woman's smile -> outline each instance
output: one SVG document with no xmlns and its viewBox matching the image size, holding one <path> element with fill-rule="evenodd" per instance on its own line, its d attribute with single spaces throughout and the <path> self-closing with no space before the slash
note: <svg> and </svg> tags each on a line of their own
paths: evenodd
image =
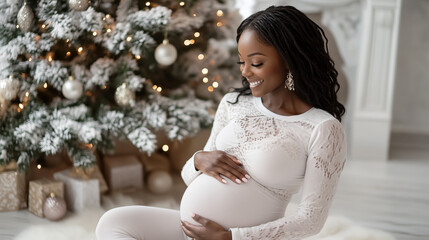
<svg viewBox="0 0 429 240">
<path fill-rule="evenodd" d="M 249 83 L 251 88 L 254 88 L 260 85 L 265 80 L 262 79 L 257 81 L 252 81 L 248 80 Z"/>
</svg>

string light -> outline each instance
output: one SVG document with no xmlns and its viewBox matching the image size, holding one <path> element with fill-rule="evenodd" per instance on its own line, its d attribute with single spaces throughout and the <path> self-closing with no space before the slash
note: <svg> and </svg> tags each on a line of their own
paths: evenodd
<svg viewBox="0 0 429 240">
<path fill-rule="evenodd" d="M 41 169 L 42 168 L 41 164 L 37 164 L 37 169 Z"/>
<path fill-rule="evenodd" d="M 19 29 L 19 25 L 16 25 L 16 29 Z"/>
<path fill-rule="evenodd" d="M 215 89 L 211 86 L 209 86 L 208 89 L 209 92 L 213 92 L 214 90 Z"/>
<path fill-rule="evenodd" d="M 187 39 L 187 40 L 184 41 L 184 45 L 187 46 L 188 46 L 192 43 L 189 42 L 191 41 Z"/>
<path fill-rule="evenodd" d="M 36 35 L 35 40 L 38 41 L 39 41 L 41 37 L 39 36 L 41 35 Z"/>
<path fill-rule="evenodd" d="M 169 150 L 169 146 L 165 144 L 165 145 L 162 146 L 162 150 L 165 152 L 167 152 Z"/>
<path fill-rule="evenodd" d="M 183 7 L 185 5 L 185 1 L 184 3 L 183 1 L 178 4 Z"/>
<path fill-rule="evenodd" d="M 52 56 L 48 56 L 48 62 L 52 62 L 53 59 Z"/>
<path fill-rule="evenodd" d="M 78 54 L 81 54 L 83 50 L 83 47 L 79 47 L 77 51 L 78 51 Z"/>
<path fill-rule="evenodd" d="M 31 56 L 28 60 L 30 63 L 32 61 L 32 57 Z"/>
<path fill-rule="evenodd" d="M 199 60 L 203 60 L 205 56 L 203 55 L 205 54 L 199 54 L 198 57 Z"/>
<path fill-rule="evenodd" d="M 135 57 L 138 61 L 139 59 L 140 61 L 141 57 L 140 55 L 136 55 Z"/>
<path fill-rule="evenodd" d="M 20 109 L 23 109 L 24 107 L 25 106 L 21 103 L 18 104 L 18 105 Z"/>
<path fill-rule="evenodd" d="M 42 29 L 45 29 L 46 27 L 46 25 L 44 23 L 42 26 Z"/>
<path fill-rule="evenodd" d="M 206 77 L 204 77 L 202 81 L 205 83 L 206 83 L 210 80 Z"/>
<path fill-rule="evenodd" d="M 105 31 L 107 31 L 107 33 L 111 33 L 112 30 L 109 28 Z"/>
<path fill-rule="evenodd" d="M 106 19 L 110 18 L 110 15 L 108 14 L 106 14 Z"/>
<path fill-rule="evenodd" d="M 146 2 L 146 6 L 150 7 L 149 6 L 152 4 L 150 2 Z"/>
<path fill-rule="evenodd" d="M 132 36 L 128 36 L 126 39 L 127 42 L 130 42 L 132 40 Z"/>
<path fill-rule="evenodd" d="M 200 35 L 200 33 L 199 32 L 195 32 L 194 35 L 197 39 Z"/>
<path fill-rule="evenodd" d="M 215 89 L 216 88 L 219 86 L 218 82 L 213 82 L 212 85 Z"/>
<path fill-rule="evenodd" d="M 28 90 L 25 94 L 26 97 L 29 97 L 29 93 Z"/>
<path fill-rule="evenodd" d="M 190 44 L 194 44 L 195 42 L 194 38 L 193 40 L 192 38 L 190 41 Z"/>
<path fill-rule="evenodd" d="M 66 54 L 67 57 L 71 55 L 71 52 L 69 50 Z"/>
<path fill-rule="evenodd" d="M 217 22 L 216 26 L 217 24 L 217 27 L 219 27 L 223 26 L 223 23 L 221 22 Z"/>
<path fill-rule="evenodd" d="M 203 68 L 201 72 L 202 72 L 202 74 L 206 75 L 208 73 L 208 69 L 207 68 Z"/>
<path fill-rule="evenodd" d="M 220 17 L 223 16 L 223 11 L 222 10 L 218 10 L 216 14 L 218 14 L 216 15 Z"/>
<path fill-rule="evenodd" d="M 158 86 L 157 85 L 153 85 L 152 89 L 153 88 L 155 90 L 156 90 Z"/>
<path fill-rule="evenodd" d="M 156 90 L 159 92 L 163 91 L 162 90 L 162 87 L 158 87 Z"/>
<path fill-rule="evenodd" d="M 193 16 L 194 17 L 198 16 L 194 13 Z"/>
<path fill-rule="evenodd" d="M 48 86 L 46 82 L 43 84 L 44 89 L 45 88 L 47 88 L 47 86 Z"/>
<path fill-rule="evenodd" d="M 94 37 L 97 36 L 97 31 L 94 31 L 92 34 Z"/>
<path fill-rule="evenodd" d="M 105 85 L 104 84 L 103 89 L 107 89 L 107 86 Z"/>
<path fill-rule="evenodd" d="M 66 43 L 69 43 L 70 39 L 66 39 Z"/>
</svg>

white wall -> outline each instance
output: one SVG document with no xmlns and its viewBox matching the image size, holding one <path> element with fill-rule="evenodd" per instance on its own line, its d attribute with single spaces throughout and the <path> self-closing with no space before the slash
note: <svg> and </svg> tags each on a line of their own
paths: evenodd
<svg viewBox="0 0 429 240">
<path fill-rule="evenodd" d="M 392 131 L 402 133 L 420 133 L 429 134 L 429 0 L 407 0 L 403 1 L 398 51 L 393 113 Z"/>
</svg>

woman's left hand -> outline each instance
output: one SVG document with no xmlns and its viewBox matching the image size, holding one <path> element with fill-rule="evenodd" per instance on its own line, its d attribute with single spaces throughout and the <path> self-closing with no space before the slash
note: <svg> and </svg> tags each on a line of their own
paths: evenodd
<svg viewBox="0 0 429 240">
<path fill-rule="evenodd" d="M 196 214 L 193 217 L 194 220 L 202 225 L 202 226 L 192 224 L 186 221 L 182 221 L 182 228 L 187 236 L 197 240 L 231 240 L 232 238 L 231 232 L 227 231 L 221 226 L 215 222 L 205 218 Z"/>
</svg>

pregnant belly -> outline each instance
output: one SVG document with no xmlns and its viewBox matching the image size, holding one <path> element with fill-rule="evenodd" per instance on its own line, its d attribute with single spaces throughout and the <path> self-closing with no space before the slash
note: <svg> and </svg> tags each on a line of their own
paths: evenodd
<svg viewBox="0 0 429 240">
<path fill-rule="evenodd" d="M 191 219 L 191 214 L 195 213 L 214 221 L 227 229 L 235 227 L 249 227 L 275 220 L 284 216 L 286 203 L 281 201 L 265 192 L 255 181 L 251 179 L 246 183 L 237 184 L 227 179 L 228 183 L 224 184 L 220 183 L 214 178 L 204 174 L 200 174 L 188 187 L 182 197 L 180 209 L 181 219 L 188 221 L 194 224 L 199 224 Z"/>
</svg>

